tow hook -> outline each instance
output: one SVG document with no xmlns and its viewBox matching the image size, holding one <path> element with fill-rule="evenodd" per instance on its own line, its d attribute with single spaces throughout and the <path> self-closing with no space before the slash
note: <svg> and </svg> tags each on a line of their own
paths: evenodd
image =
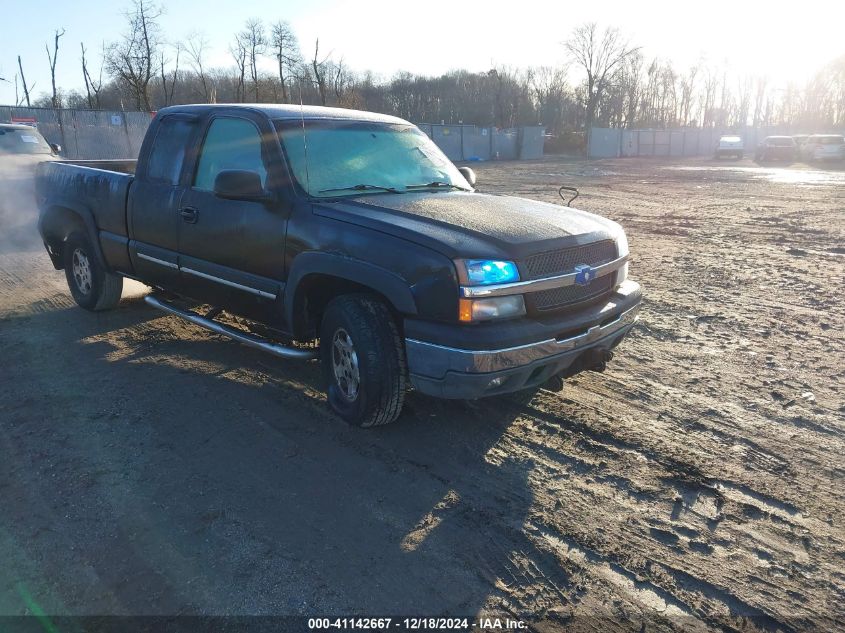
<svg viewBox="0 0 845 633">
<path fill-rule="evenodd" d="M 608 362 L 614 357 L 610 350 L 601 348 L 592 348 L 585 351 L 580 355 L 576 359 L 572 364 L 558 375 L 559 378 L 565 379 L 586 370 L 600 372 L 604 371 Z"/>
<path fill-rule="evenodd" d="M 609 350 L 598 348 L 593 348 L 584 353 L 583 360 L 584 367 L 589 370 L 599 372 L 603 372 L 606 368 L 607 364 L 613 357 L 613 353 Z"/>
<path fill-rule="evenodd" d="M 558 392 L 562 390 L 564 386 L 563 378 L 559 375 L 552 375 L 546 382 L 543 386 L 545 389 L 554 392 Z"/>
</svg>

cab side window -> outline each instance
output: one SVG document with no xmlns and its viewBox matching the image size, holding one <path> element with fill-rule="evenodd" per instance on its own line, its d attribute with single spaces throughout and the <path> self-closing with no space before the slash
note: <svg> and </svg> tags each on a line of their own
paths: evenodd
<svg viewBox="0 0 845 633">
<path fill-rule="evenodd" d="M 262 146 L 260 133 L 256 126 L 247 120 L 234 118 L 217 118 L 212 121 L 203 143 L 193 184 L 196 189 L 212 191 L 216 177 L 223 170 L 244 170 L 258 173 L 263 186 L 266 186 L 267 174 L 261 151 Z"/>
<path fill-rule="evenodd" d="M 190 135 L 194 131 L 195 121 L 171 117 L 166 117 L 160 123 L 147 162 L 147 179 L 174 186 L 178 184 Z"/>
</svg>

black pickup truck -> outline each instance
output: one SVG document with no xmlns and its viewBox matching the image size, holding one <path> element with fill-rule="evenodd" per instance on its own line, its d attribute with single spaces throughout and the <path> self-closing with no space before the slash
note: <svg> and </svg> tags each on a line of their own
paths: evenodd
<svg viewBox="0 0 845 633">
<path fill-rule="evenodd" d="M 146 300 L 151 305 L 247 344 L 284 357 L 321 359 L 330 406 L 346 421 L 361 426 L 385 425 L 398 417 L 407 387 L 438 397 L 468 399 L 525 390 L 590 369 L 601 370 L 636 319 L 641 297 L 639 284 L 627 279 L 629 253 L 625 234 L 616 222 L 567 207 L 474 191 L 475 177 L 470 168 L 456 168 L 426 135 L 409 122 L 393 117 L 341 109 L 274 105 L 195 105 L 164 108 L 153 119 L 137 161 L 63 161 L 40 164 L 36 179 L 40 235 L 56 269 L 64 269 L 73 299 L 86 310 L 108 310 L 119 302 L 124 276 L 155 288 Z M 220 316 L 223 311 L 256 323 L 248 332 Z"/>
</svg>

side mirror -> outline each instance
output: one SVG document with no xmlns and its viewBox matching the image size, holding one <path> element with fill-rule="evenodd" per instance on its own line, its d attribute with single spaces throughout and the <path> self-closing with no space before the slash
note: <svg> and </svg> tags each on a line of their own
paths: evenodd
<svg viewBox="0 0 845 633">
<path fill-rule="evenodd" d="M 61 145 L 60 145 L 56 143 L 49 143 L 50 147 L 54 154 L 58 154 L 57 155 L 61 153 L 62 149 Z"/>
<path fill-rule="evenodd" d="M 266 201 L 269 197 L 262 185 L 260 175 L 256 172 L 241 170 L 225 170 L 218 173 L 214 183 L 214 194 L 218 197 L 226 199 L 250 201 Z"/>
<path fill-rule="evenodd" d="M 464 166 L 458 168 L 458 170 L 471 186 L 474 188 L 476 184 L 476 177 L 475 172 L 471 168 Z"/>
</svg>

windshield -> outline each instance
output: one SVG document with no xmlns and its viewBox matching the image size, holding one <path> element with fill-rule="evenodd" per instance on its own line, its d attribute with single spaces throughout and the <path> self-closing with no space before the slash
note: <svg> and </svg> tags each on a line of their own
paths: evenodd
<svg viewBox="0 0 845 633">
<path fill-rule="evenodd" d="M 0 127 L 0 154 L 51 154 L 52 150 L 48 144 L 38 131 L 32 128 L 18 128 Z"/>
<path fill-rule="evenodd" d="M 303 121 L 289 120 L 275 122 L 276 128 L 295 177 L 299 184 L 309 195 L 318 197 L 358 196 L 364 193 L 402 193 L 424 189 L 472 189 L 451 162 L 429 138 L 413 125 L 339 120 L 307 120 Z"/>
<path fill-rule="evenodd" d="M 786 147 L 794 145 L 794 140 L 790 137 L 769 137 L 766 141 L 767 144 L 774 146 Z"/>
<path fill-rule="evenodd" d="M 837 145 L 845 143 L 845 139 L 843 136 L 831 135 L 826 136 L 822 136 L 816 137 L 816 142 L 817 142 L 823 145 Z"/>
</svg>

